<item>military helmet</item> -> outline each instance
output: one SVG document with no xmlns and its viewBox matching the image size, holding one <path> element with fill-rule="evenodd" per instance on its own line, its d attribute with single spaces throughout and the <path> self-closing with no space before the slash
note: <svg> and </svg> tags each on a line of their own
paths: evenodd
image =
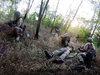
<svg viewBox="0 0 100 75">
<path fill-rule="evenodd" d="M 87 41 L 89 42 L 93 42 L 93 40 L 90 36 Z"/>
<path fill-rule="evenodd" d="M 21 15 L 19 11 L 15 11 L 14 14 L 14 19 L 16 20 L 21 18 Z"/>
</svg>

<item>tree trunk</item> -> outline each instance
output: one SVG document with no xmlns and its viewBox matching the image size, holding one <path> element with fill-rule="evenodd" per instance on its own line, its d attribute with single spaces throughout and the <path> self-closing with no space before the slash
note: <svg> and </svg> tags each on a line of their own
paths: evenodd
<svg viewBox="0 0 100 75">
<path fill-rule="evenodd" d="M 96 29 L 98 25 L 97 22 L 93 31 L 92 36 L 93 36 Z"/>
<path fill-rule="evenodd" d="M 71 7 L 74 1 L 75 0 L 73 0 L 70 5 L 67 11 L 66 12 L 63 22 L 64 23 L 67 17 L 67 14 Z"/>
<path fill-rule="evenodd" d="M 98 21 L 97 19 L 96 24 L 92 34 L 93 37 L 94 34 L 96 29 L 97 29 L 99 21 L 100 15 L 100 11 L 98 15 Z"/>
<path fill-rule="evenodd" d="M 48 9 L 49 8 L 46 8 L 43 18 L 46 18 L 47 13 Z"/>
<path fill-rule="evenodd" d="M 56 18 L 54 18 L 54 20 L 52 24 L 51 33 L 52 33 L 54 27 L 54 23 Z"/>
<path fill-rule="evenodd" d="M 42 20 L 38 19 L 37 27 L 35 37 L 36 38 L 38 39 L 39 30 L 40 28 L 41 21 Z"/>
<path fill-rule="evenodd" d="M 36 33 L 34 39 L 38 38 L 38 34 L 40 26 L 41 23 L 39 22 L 41 22 L 40 19 L 41 14 L 43 9 L 42 8 L 43 4 L 43 0 L 41 0 L 41 4 L 39 14 L 37 26 Z"/>
<path fill-rule="evenodd" d="M 38 37 L 40 26 L 42 20 L 43 14 L 44 16 L 45 9 L 46 9 L 49 2 L 49 0 L 47 0 L 44 10 L 43 11 L 42 5 L 43 7 L 43 0 L 41 0 L 40 12 L 39 13 L 38 22 L 36 32 L 34 39 L 38 39 Z"/>
<path fill-rule="evenodd" d="M 30 9 L 31 8 L 34 1 L 35 0 L 32 0 L 32 2 L 31 4 L 31 0 L 29 0 L 28 6 L 25 14 L 23 18 L 23 23 L 24 21 L 25 20 Z"/>
<path fill-rule="evenodd" d="M 96 9 L 95 7 L 94 13 L 92 19 L 92 21 L 94 21 L 95 13 Z M 93 29 L 93 23 L 91 23 L 91 26 L 90 31 L 94 30 Z"/>
<path fill-rule="evenodd" d="M 51 33 L 52 33 L 54 25 L 54 23 L 56 19 L 56 15 L 59 3 L 60 0 L 58 0 L 58 1 L 55 12 L 54 18 L 51 29 Z"/>
<path fill-rule="evenodd" d="M 82 0 L 77 9 L 73 17 L 73 18 L 67 28 L 67 32 L 68 30 L 71 25 L 71 24 L 75 17 L 80 7 L 83 2 L 83 0 Z"/>
<path fill-rule="evenodd" d="M 49 0 L 47 0 L 46 4 L 43 11 L 41 15 L 41 20 L 43 16 L 45 11 L 47 8 L 47 6 L 49 2 Z"/>
</svg>

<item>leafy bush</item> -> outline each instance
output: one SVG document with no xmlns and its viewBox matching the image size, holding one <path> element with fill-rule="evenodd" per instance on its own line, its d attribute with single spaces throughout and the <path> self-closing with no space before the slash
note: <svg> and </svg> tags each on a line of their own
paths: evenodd
<svg viewBox="0 0 100 75">
<path fill-rule="evenodd" d="M 82 26 L 81 27 L 75 26 L 77 27 L 70 27 L 68 31 L 69 32 L 74 32 L 74 36 L 77 36 L 79 33 L 80 39 L 79 37 L 79 41 L 84 42 L 86 42 L 88 37 L 91 37 L 91 33 L 90 33 L 89 29 Z"/>
<path fill-rule="evenodd" d="M 79 35 L 80 36 L 79 41 L 84 42 L 86 42 L 88 37 L 91 37 L 91 33 L 90 33 L 89 29 L 82 26 L 81 26 L 78 31 Z"/>
<path fill-rule="evenodd" d="M 63 23 L 63 21 L 64 17 L 61 15 L 57 15 L 54 25 L 57 26 L 62 27 Z"/>
<path fill-rule="evenodd" d="M 100 39 L 100 32 L 98 31 L 99 32 L 95 33 L 94 40 L 94 44 L 98 47 L 100 47 L 100 41 L 99 43 Z"/>
<path fill-rule="evenodd" d="M 36 17 L 38 16 L 38 13 L 34 12 L 36 13 L 34 13 L 30 15 L 29 16 L 29 21 L 34 24 L 36 25 L 37 23 Z"/>
<path fill-rule="evenodd" d="M 50 27 L 50 26 L 52 23 L 52 19 L 51 19 L 48 17 L 44 17 L 42 21 L 42 24 L 46 26 Z"/>
</svg>

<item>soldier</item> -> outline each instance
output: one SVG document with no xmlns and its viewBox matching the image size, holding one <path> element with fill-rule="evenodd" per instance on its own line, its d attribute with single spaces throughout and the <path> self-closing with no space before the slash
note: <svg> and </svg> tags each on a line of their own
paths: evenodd
<svg viewBox="0 0 100 75">
<path fill-rule="evenodd" d="M 48 59 L 52 58 L 53 56 L 60 56 L 55 60 L 57 63 L 63 63 L 66 57 L 69 57 L 72 51 L 74 51 L 73 56 L 72 57 L 74 57 L 77 53 L 75 52 L 75 48 L 73 44 L 73 42 L 71 42 L 67 34 L 63 35 L 61 37 L 65 37 L 65 36 L 68 37 L 68 38 L 65 39 L 66 41 L 65 44 L 63 48 L 60 48 L 60 49 L 56 50 L 53 51 L 53 52 L 45 51 L 45 54 Z M 66 35 L 67 35 L 67 36 Z M 69 42 L 70 42 L 70 43 Z"/>
<path fill-rule="evenodd" d="M 24 36 L 24 31 L 25 33 L 26 26 L 23 22 L 23 20 L 24 19 L 20 18 L 19 23 L 16 27 L 15 25 L 14 31 L 13 31 L 15 35 L 16 33 L 15 38 L 16 36 L 16 41 L 19 41 L 19 38 Z"/>
<path fill-rule="evenodd" d="M 59 34 L 58 35 L 59 37 L 61 30 L 59 26 L 55 26 L 55 33 Z"/>
<path fill-rule="evenodd" d="M 92 38 L 88 38 L 87 42 L 84 46 L 83 48 L 79 48 L 79 50 L 83 53 L 78 54 L 78 59 L 79 57 L 80 64 L 86 64 L 87 68 L 91 68 L 92 64 L 92 62 L 96 56 L 96 52 L 95 47 L 93 43 L 93 39 Z"/>
<path fill-rule="evenodd" d="M 11 22 L 11 20 L 5 23 L 6 24 L 10 26 L 11 27 L 19 24 L 18 23 L 18 22 L 21 17 L 21 15 L 19 11 L 15 11 L 14 16 L 14 18 Z"/>
<path fill-rule="evenodd" d="M 66 34 L 61 35 L 61 44 L 63 47 L 68 46 L 69 41 L 70 43 L 70 38 L 71 38 L 68 33 L 64 33 Z"/>
<path fill-rule="evenodd" d="M 19 41 L 19 38 L 24 36 L 25 28 L 26 30 L 26 25 L 24 25 L 23 20 L 21 17 L 21 15 L 19 11 L 15 11 L 14 15 L 14 19 L 13 20 L 6 23 L 5 24 L 9 25 L 9 26 L 14 28 L 14 29 L 11 34 L 11 36 L 16 38 L 16 41 Z"/>
</svg>

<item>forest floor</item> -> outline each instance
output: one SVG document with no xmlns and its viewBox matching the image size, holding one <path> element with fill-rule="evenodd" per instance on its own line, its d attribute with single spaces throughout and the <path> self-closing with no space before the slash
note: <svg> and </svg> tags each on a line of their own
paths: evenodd
<svg viewBox="0 0 100 75">
<path fill-rule="evenodd" d="M 56 50 L 62 47 L 60 45 L 59 43 L 59 39 L 55 37 L 51 34 L 50 33 L 50 29 L 48 28 L 41 27 L 40 34 L 39 33 L 39 38 L 38 40 L 34 40 L 34 36 L 36 27 L 35 25 L 28 26 L 26 32 L 28 32 L 30 35 L 29 39 L 25 34 L 25 37 L 23 38 L 21 38 L 19 42 L 15 41 L 15 38 L 10 37 L 8 34 L 10 31 L 11 33 L 11 28 L 5 25 L 0 25 L 0 75 L 100 75 L 100 69 L 99 65 L 100 63 L 99 61 L 100 57 L 98 53 L 98 58 L 94 70 L 86 70 L 80 73 L 78 73 L 72 70 L 71 67 L 73 65 L 77 64 L 78 62 L 77 57 L 76 57 L 72 59 L 66 59 L 66 62 L 62 64 L 57 64 L 50 62 L 55 59 L 53 59 L 47 60 L 44 53 L 45 50 L 52 51 Z"/>
</svg>

